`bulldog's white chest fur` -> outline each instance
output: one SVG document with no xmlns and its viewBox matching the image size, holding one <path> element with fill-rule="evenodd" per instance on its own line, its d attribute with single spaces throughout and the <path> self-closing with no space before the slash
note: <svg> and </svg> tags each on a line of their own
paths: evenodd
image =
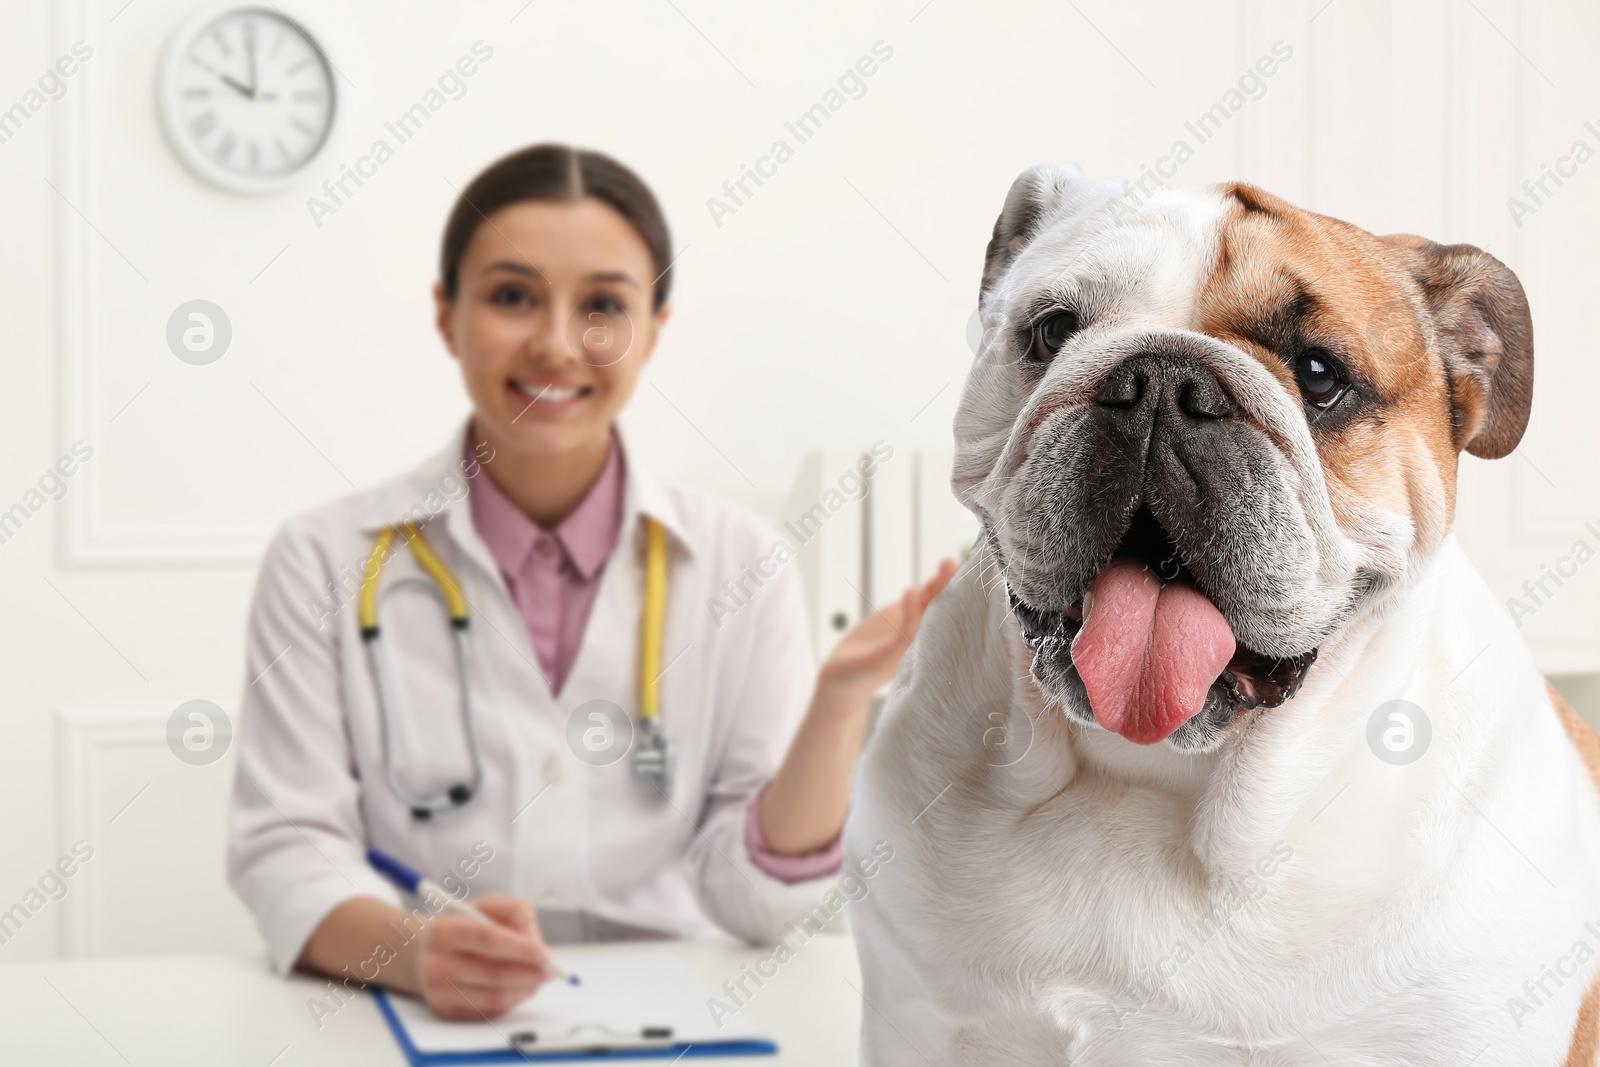
<svg viewBox="0 0 1600 1067">
<path fill-rule="evenodd" d="M 1209 753 L 1142 747 L 1044 706 L 990 553 L 981 544 L 930 609 L 860 764 L 845 842 L 849 864 L 884 840 L 896 850 L 850 918 L 864 970 L 863 1062 L 871 1067 L 928 1064 L 1214 1065 L 1567 1064 L 1581 1002 L 1600 969 L 1600 800 L 1517 633 L 1451 537 L 1386 619 L 1348 630 L 1327 645 L 1301 693 Z M 1367 735 L 1373 711 L 1395 699 L 1423 708 L 1432 732 L 1422 757 L 1400 766 L 1378 757 Z"/>
</svg>

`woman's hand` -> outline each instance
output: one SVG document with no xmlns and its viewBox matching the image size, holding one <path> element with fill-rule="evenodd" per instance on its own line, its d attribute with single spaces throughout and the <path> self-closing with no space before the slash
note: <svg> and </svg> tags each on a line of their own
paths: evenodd
<svg viewBox="0 0 1600 1067">
<path fill-rule="evenodd" d="M 810 708 L 780 768 L 761 796 L 758 817 L 763 842 L 770 852 L 780 855 L 801 855 L 821 849 L 838 836 L 849 806 L 849 780 L 861 744 L 872 694 L 894 676 L 901 659 L 915 637 L 927 604 L 946 587 L 957 569 L 956 561 L 947 557 L 924 586 L 908 588 L 900 600 L 875 611 L 843 636 L 820 669 Z"/>
<path fill-rule="evenodd" d="M 533 994 L 549 976 L 545 969 L 550 957 L 537 926 L 531 903 L 501 894 L 486 894 L 472 904 L 493 921 L 486 923 L 445 912 L 433 918 L 422 933 L 416 973 L 418 993 L 440 1017 L 458 1020 L 477 1020 L 499 1016 Z"/>
<path fill-rule="evenodd" d="M 893 678 L 902 657 L 914 639 L 927 606 L 948 584 L 959 566 L 954 559 L 948 557 L 942 560 L 935 574 L 921 587 L 908 587 L 898 601 L 878 609 L 852 627 L 834 647 L 819 671 L 819 688 L 827 686 L 853 693 L 864 691 L 869 695 Z"/>
<path fill-rule="evenodd" d="M 480 1020 L 501 1014 L 535 992 L 545 980 L 549 954 L 537 926 L 531 903 L 493 892 L 475 900 L 473 905 L 492 921 L 482 922 L 446 911 L 419 922 L 425 914 L 419 909 L 408 911 L 375 897 L 357 896 L 338 904 L 323 920 L 303 947 L 300 963 L 336 979 L 356 979 L 423 998 L 437 1014 L 450 1019 Z"/>
</svg>

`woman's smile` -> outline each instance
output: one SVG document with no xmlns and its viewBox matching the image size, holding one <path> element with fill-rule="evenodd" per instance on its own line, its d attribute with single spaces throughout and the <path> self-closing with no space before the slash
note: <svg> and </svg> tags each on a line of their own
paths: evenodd
<svg viewBox="0 0 1600 1067">
<path fill-rule="evenodd" d="M 574 409 L 595 392 L 592 386 L 557 380 L 512 378 L 508 383 L 519 418 L 529 414 L 540 415 L 557 413 Z"/>
</svg>

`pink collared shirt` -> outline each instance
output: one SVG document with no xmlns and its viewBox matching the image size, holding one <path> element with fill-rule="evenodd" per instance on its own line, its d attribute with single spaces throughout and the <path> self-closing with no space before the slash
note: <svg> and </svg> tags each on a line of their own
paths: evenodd
<svg viewBox="0 0 1600 1067">
<path fill-rule="evenodd" d="M 559 695 L 576 656 L 599 586 L 601 572 L 617 541 L 623 510 L 624 481 L 621 451 L 613 434 L 603 471 L 578 506 L 553 530 L 546 531 L 521 512 L 488 477 L 472 479 L 469 498 L 474 527 L 494 558 L 525 625 L 552 695 Z"/>
<path fill-rule="evenodd" d="M 624 458 L 616 432 L 612 432 L 605 468 L 578 506 L 553 530 L 546 531 L 521 512 L 488 477 L 472 479 L 469 500 L 474 526 L 496 563 L 529 635 L 552 695 L 559 694 L 576 657 L 605 564 L 617 542 L 623 517 Z M 765 785 L 749 808 L 744 837 L 753 862 L 766 873 L 790 884 L 837 872 L 841 864 L 842 834 L 818 851 L 796 856 L 775 855 L 767 849 L 759 827 L 759 806 Z"/>
</svg>

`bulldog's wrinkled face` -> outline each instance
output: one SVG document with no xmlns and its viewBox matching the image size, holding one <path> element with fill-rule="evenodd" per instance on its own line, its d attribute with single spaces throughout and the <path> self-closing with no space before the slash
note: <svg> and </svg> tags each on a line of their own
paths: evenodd
<svg viewBox="0 0 1600 1067">
<path fill-rule="evenodd" d="M 1449 531 L 1459 450 L 1493 458 L 1514 449 L 1527 420 L 1532 378 L 1531 328 L 1525 298 L 1512 272 L 1474 247 L 1436 245 L 1411 236 L 1379 237 L 1241 184 L 1162 193 L 1134 206 L 1116 184 L 1089 181 L 1073 166 L 1026 171 L 1012 188 L 990 244 L 980 302 L 986 335 L 957 413 L 954 491 L 982 522 L 1024 638 L 1033 651 L 1032 677 L 1071 715 L 1138 742 L 1198 751 L 1216 746 L 1241 709 L 1274 706 L 1293 696 L 1325 641 L 1383 595 L 1397 590 Z"/>
</svg>

